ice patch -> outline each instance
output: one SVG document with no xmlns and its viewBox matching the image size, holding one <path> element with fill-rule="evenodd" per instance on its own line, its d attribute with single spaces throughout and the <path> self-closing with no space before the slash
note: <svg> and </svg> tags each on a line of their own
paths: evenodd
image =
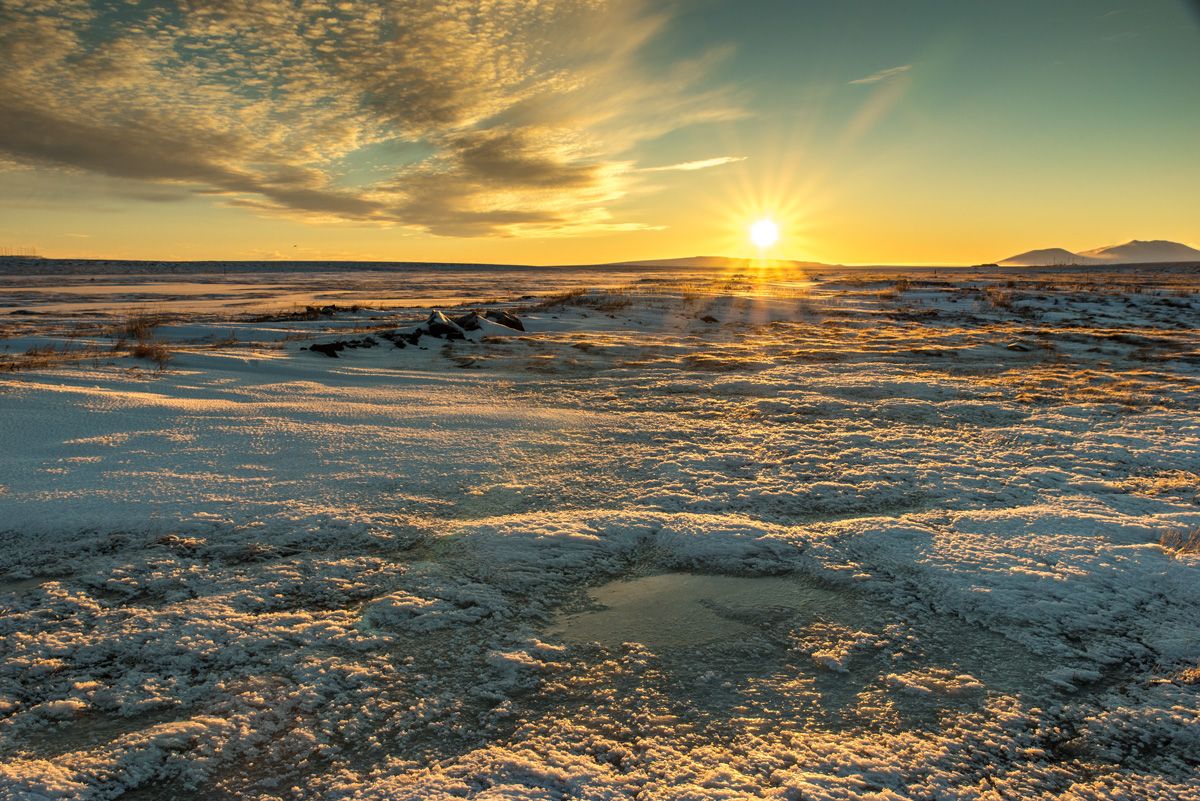
<svg viewBox="0 0 1200 801">
<path fill-rule="evenodd" d="M 717 641 L 749 637 L 755 635 L 755 628 L 743 620 L 786 614 L 790 617 L 809 617 L 845 600 L 843 595 L 791 577 L 743 577 L 670 573 L 608 583 L 587 592 L 590 601 L 604 608 L 598 610 L 560 616 L 548 633 L 573 642 L 597 642 L 611 649 L 627 642 L 636 642 L 653 649 L 703 645 Z"/>
</svg>

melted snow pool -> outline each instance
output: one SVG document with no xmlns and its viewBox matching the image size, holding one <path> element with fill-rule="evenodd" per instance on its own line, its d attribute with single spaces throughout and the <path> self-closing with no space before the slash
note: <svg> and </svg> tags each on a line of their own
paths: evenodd
<svg viewBox="0 0 1200 801">
<path fill-rule="evenodd" d="M 809 616 L 847 604 L 844 594 L 788 577 L 745 577 L 668 573 L 612 582 L 590 590 L 587 598 L 600 608 L 560 616 L 550 633 L 569 641 L 580 643 L 596 642 L 611 649 L 629 641 L 640 643 L 652 649 L 690 647 L 755 636 L 756 624 L 803 615 Z"/>
<path fill-rule="evenodd" d="M 584 609 L 576 607 L 559 614 L 547 635 L 586 650 L 598 646 L 611 654 L 638 645 L 657 655 L 668 670 L 687 687 L 683 694 L 692 699 L 721 696 L 728 688 L 712 693 L 712 680 L 731 681 L 736 689 L 727 701 L 746 700 L 746 694 L 774 697 L 772 709 L 822 708 L 840 719 L 849 709 L 886 702 L 915 714 L 930 713 L 948 703 L 978 704 L 990 692 L 1042 695 L 1049 689 L 1043 679 L 1044 665 L 1026 648 L 998 634 L 949 616 L 922 617 L 919 621 L 873 598 L 799 575 L 752 577 L 674 572 L 613 581 L 587 591 Z"/>
</svg>

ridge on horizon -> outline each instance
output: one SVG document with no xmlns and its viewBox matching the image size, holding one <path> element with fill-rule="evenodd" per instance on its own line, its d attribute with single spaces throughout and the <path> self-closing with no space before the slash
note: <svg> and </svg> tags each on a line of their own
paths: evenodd
<svg viewBox="0 0 1200 801">
<path fill-rule="evenodd" d="M 1123 244 L 1102 247 L 1076 252 L 1059 247 L 1044 248 L 1027 251 L 995 262 L 1000 266 L 1049 266 L 1157 263 L 1172 263 L 1200 261 L 1200 251 L 1185 244 L 1168 240 L 1141 240 L 1135 239 Z"/>
<path fill-rule="evenodd" d="M 152 266 L 159 265 L 281 265 L 292 264 L 397 265 L 492 268 L 573 268 L 582 269 L 652 267 L 667 268 L 720 268 L 747 267 L 758 264 L 792 268 L 941 267 L 995 266 L 1012 267 L 1101 266 L 1105 265 L 1200 262 L 1200 250 L 1183 243 L 1166 240 L 1144 240 L 1134 239 L 1122 244 L 1077 251 L 1056 247 L 1034 249 L 981 265 L 883 262 L 846 264 L 784 258 L 703 255 L 582 263 L 552 263 L 444 261 L 413 259 L 251 259 L 139 259 L 96 257 L 48 257 L 32 254 L 0 254 L 0 264 L 15 266 L 70 264 L 120 264 Z"/>
</svg>

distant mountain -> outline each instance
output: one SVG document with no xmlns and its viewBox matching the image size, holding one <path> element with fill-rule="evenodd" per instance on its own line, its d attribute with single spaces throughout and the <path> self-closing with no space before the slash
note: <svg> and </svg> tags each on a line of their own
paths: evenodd
<svg viewBox="0 0 1200 801">
<path fill-rule="evenodd" d="M 1004 259 L 996 263 L 1002 266 L 1056 266 L 1094 264 L 1100 264 L 1101 260 L 1077 254 L 1062 248 L 1048 248 L 1044 249 L 1033 250 Z"/>
<path fill-rule="evenodd" d="M 1124 244 L 1094 249 L 1076 253 L 1060 248 L 1052 248 L 1028 251 L 997 262 L 1000 266 L 1057 266 L 1189 262 L 1200 262 L 1200 251 L 1184 244 L 1162 240 L 1144 241 L 1134 240 Z"/>
<path fill-rule="evenodd" d="M 612 265 L 626 267 L 638 266 L 655 267 L 696 267 L 738 269 L 743 269 L 765 262 L 772 266 L 779 267 L 816 268 L 830 266 L 820 263 L 789 260 L 737 258 L 714 256 L 695 256 L 679 258 L 622 262 Z"/>
<path fill-rule="evenodd" d="M 1079 254 L 1109 262 L 1124 263 L 1156 263 L 1200 261 L 1200 250 L 1179 243 L 1161 240 L 1144 241 L 1134 240 L 1124 244 L 1086 251 Z"/>
</svg>

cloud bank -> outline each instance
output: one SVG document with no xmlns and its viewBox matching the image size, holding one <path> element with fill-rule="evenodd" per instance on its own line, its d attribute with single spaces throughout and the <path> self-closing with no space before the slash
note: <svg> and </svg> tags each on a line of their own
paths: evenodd
<svg viewBox="0 0 1200 801">
<path fill-rule="evenodd" d="M 649 47 L 669 20 L 638 0 L 482 0 L 448 3 L 431 0 L 191 0 L 117 3 L 83 0 L 4 0 L 0 16 L 0 162 L 90 173 L 144 184 L 148 192 L 209 195 L 261 213 L 403 226 L 444 235 L 566 234 L 637 227 L 614 218 L 609 207 L 625 193 L 637 172 L 629 153 L 637 144 L 682 126 L 734 118 L 740 114 L 727 89 L 700 88 L 719 53 L 664 66 L 647 58 Z"/>
</svg>

